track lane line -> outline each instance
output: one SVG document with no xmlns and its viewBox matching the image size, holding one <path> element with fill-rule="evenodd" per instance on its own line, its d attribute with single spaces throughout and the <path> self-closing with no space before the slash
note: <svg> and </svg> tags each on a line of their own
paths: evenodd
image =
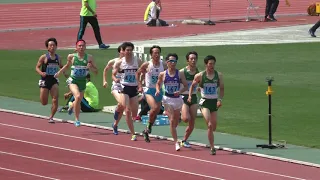
<svg viewBox="0 0 320 180">
<path fill-rule="evenodd" d="M 18 173 L 32 176 L 39 177 L 46 179 L 55 180 L 61 180 L 59 179 L 49 177 L 36 174 L 28 173 L 29 172 L 20 171 L 12 169 L 0 167 L 0 170 L 2 170 Z"/>
<path fill-rule="evenodd" d="M 0 125 L 17 128 L 20 129 L 28 130 L 38 132 L 60 136 L 83 140 L 95 142 L 112 145 L 129 148 L 137 150 L 145 151 L 155 153 L 182 158 L 187 159 L 208 163 L 235 168 L 241 169 L 244 170 L 256 172 L 266 174 L 292 179 L 299 180 L 305 180 L 305 179 L 276 173 L 254 169 L 233 165 L 222 163 L 211 161 L 195 158 L 180 155 L 167 153 L 165 152 L 158 151 L 147 149 L 130 146 L 115 143 L 86 138 L 69 135 L 65 134 L 57 133 L 49 131 L 42 130 L 30 128 L 19 126 L 2 123 L 0 123 Z M 0 138 L 7 138 L 5 137 L 1 137 L 0 135 Z M 18 140 L 21 141 L 23 140 Z"/>
<path fill-rule="evenodd" d="M 207 178 L 219 180 L 226 180 L 221 178 L 210 176 L 204 175 L 190 172 L 176 169 L 159 166 L 150 164 L 143 163 L 135 161 L 128 160 L 109 156 L 92 153 L 77 150 L 73 149 L 66 148 L 55 146 L 39 143 L 17 139 L 0 136 L 0 139 L 10 140 L 12 141 L 25 143 L 45 147 L 67 151 L 77 153 L 84 154 L 92 156 L 100 157 L 110 159 L 126 162 L 146 166 L 163 169 L 171 171 L 179 172 L 181 173 L 193 175 Z"/>
</svg>

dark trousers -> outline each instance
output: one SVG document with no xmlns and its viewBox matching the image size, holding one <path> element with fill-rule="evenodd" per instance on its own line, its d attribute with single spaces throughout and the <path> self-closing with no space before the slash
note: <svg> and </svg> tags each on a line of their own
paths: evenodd
<svg viewBox="0 0 320 180">
<path fill-rule="evenodd" d="M 103 44 L 100 32 L 100 28 L 99 26 L 98 19 L 96 17 L 92 16 L 80 16 L 80 28 L 79 28 L 77 40 L 82 39 L 83 36 L 85 32 L 87 24 L 88 24 L 89 22 L 93 29 L 95 37 L 99 45 Z"/>
<path fill-rule="evenodd" d="M 270 18 L 274 18 L 274 15 L 277 10 L 279 4 L 279 0 L 266 0 L 266 6 L 265 13 L 265 17 L 266 19 L 269 15 Z"/>
<path fill-rule="evenodd" d="M 317 23 L 316 23 L 312 26 L 310 30 L 313 32 L 315 32 L 320 26 L 320 20 L 318 20 Z"/>
<path fill-rule="evenodd" d="M 100 110 L 92 108 L 89 104 L 87 100 L 84 98 L 81 100 L 81 111 L 84 112 L 97 112 Z M 68 106 L 69 102 L 73 102 L 74 100 L 74 96 L 71 96 L 68 101 L 67 104 Z"/>
<path fill-rule="evenodd" d="M 142 99 L 140 103 L 141 107 L 141 112 L 140 110 L 139 115 L 140 117 L 144 115 L 147 115 L 148 111 L 149 113 L 150 108 L 146 100 L 144 99 Z M 163 114 L 164 110 L 163 106 L 162 108 L 161 106 L 160 111 L 158 114 L 159 115 Z"/>
<path fill-rule="evenodd" d="M 161 19 L 159 19 L 160 15 L 160 11 L 158 10 L 157 9 L 156 15 L 156 19 L 152 19 L 149 23 L 146 24 L 149 26 L 157 26 L 157 20 L 158 20 L 161 26 L 169 26 L 169 24 L 165 21 Z"/>
</svg>

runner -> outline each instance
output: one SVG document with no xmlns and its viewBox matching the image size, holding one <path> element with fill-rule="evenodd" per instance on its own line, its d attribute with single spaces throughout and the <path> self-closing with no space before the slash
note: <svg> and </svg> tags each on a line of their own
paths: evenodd
<svg viewBox="0 0 320 180">
<path fill-rule="evenodd" d="M 118 124 L 123 115 L 124 107 L 120 105 L 121 99 L 121 92 L 122 88 L 120 83 L 115 83 L 117 82 L 113 81 L 112 82 L 111 92 L 114 97 L 118 103 L 115 109 L 114 116 L 114 123 L 112 124 L 113 130 L 113 134 L 118 135 Z M 106 88 L 108 84 L 106 80 L 107 71 L 112 68 L 114 68 L 117 61 L 121 61 L 121 58 L 124 57 L 124 53 L 123 44 L 118 47 L 118 49 L 119 57 L 113 59 L 109 61 L 107 65 L 104 69 L 103 76 L 103 87 Z M 119 72 L 116 76 L 117 79 L 120 79 L 120 75 Z"/>
<path fill-rule="evenodd" d="M 121 89 L 120 104 L 125 108 L 126 116 L 126 121 L 132 135 L 131 140 L 135 141 L 137 139 L 135 134 L 133 122 L 135 120 L 131 117 L 136 117 L 137 115 L 139 102 L 138 104 L 138 83 L 136 79 L 136 72 L 139 68 L 143 62 L 138 58 L 133 55 L 134 45 L 130 42 L 124 42 L 123 45 L 124 52 L 124 56 L 121 60 L 116 62 L 114 66 L 112 77 L 115 82 L 121 84 L 122 90 Z M 121 78 L 119 79 L 116 77 L 119 72 L 121 74 Z"/>
<path fill-rule="evenodd" d="M 89 72 L 89 70 L 95 73 L 96 74 L 98 73 L 98 69 L 97 69 L 92 55 L 90 55 L 85 52 L 86 48 L 86 42 L 82 39 L 77 41 L 76 46 L 77 52 L 72 54 L 69 54 L 67 58 L 67 64 L 54 76 L 58 78 L 61 72 L 65 72 L 71 65 L 71 74 L 69 78 L 67 79 L 67 83 L 70 90 L 75 98 L 72 108 L 69 109 L 69 115 L 70 113 L 71 115 L 74 108 L 75 116 L 75 126 L 77 127 L 81 125 L 80 122 L 79 118 L 81 105 L 80 104 L 82 99 L 84 95 L 84 92 L 86 88 L 86 77 Z"/>
<path fill-rule="evenodd" d="M 214 136 L 213 132 L 216 130 L 217 120 L 217 112 L 218 108 L 222 106 L 222 99 L 224 96 L 224 83 L 222 73 L 215 70 L 216 59 L 213 55 L 209 55 L 204 59 L 205 67 L 205 71 L 196 74 L 194 79 L 189 90 L 189 94 L 188 101 L 190 104 L 192 101 L 192 92 L 190 90 L 195 88 L 198 83 L 201 89 L 201 98 L 199 102 L 203 116 L 206 121 L 208 129 L 208 139 L 210 144 L 211 150 L 211 154 L 214 155 L 217 153 L 214 147 Z M 218 92 L 219 89 L 219 94 Z"/>
<path fill-rule="evenodd" d="M 196 51 L 191 51 L 186 54 L 187 66 L 179 71 L 184 74 L 188 83 L 188 90 L 182 93 L 184 103 L 182 107 L 181 114 L 181 119 L 186 123 L 188 123 L 184 137 L 181 143 L 181 146 L 188 148 L 190 148 L 190 145 L 188 141 L 187 141 L 193 130 L 194 129 L 195 121 L 197 114 L 198 105 L 197 92 L 197 87 L 193 88 L 192 96 L 191 99 L 191 103 L 188 102 L 189 89 L 191 85 L 194 78 L 195 74 L 199 73 L 199 71 L 196 65 L 198 59 L 198 55 Z"/>
<path fill-rule="evenodd" d="M 146 86 L 144 91 L 144 95 L 148 105 L 149 105 L 150 109 L 149 114 L 149 121 L 147 124 L 146 128 L 143 132 L 144 137 L 146 142 L 150 142 L 149 135 L 152 131 L 152 126 L 156 119 L 161 107 L 161 103 L 163 94 L 161 90 L 160 94 L 157 96 L 155 96 L 156 88 L 156 84 L 158 80 L 158 77 L 160 73 L 167 69 L 166 65 L 164 63 L 160 58 L 161 48 L 155 45 L 150 48 L 150 50 L 151 60 L 142 64 L 142 65 L 138 70 L 136 74 L 136 78 L 138 79 L 138 89 L 140 93 L 142 90 L 142 79 L 140 79 L 141 73 L 145 74 L 145 82 Z"/>
<path fill-rule="evenodd" d="M 166 112 L 170 121 L 170 129 L 172 136 L 174 140 L 176 152 L 180 150 L 180 145 L 178 141 L 176 128 L 178 124 L 180 117 L 180 112 L 183 104 L 183 100 L 180 94 L 187 90 L 188 86 L 187 82 L 183 73 L 176 69 L 176 65 L 178 60 L 178 55 L 174 53 L 169 53 L 166 58 L 167 65 L 168 69 L 165 71 L 160 73 L 156 86 L 156 94 L 155 92 L 156 97 L 161 95 L 162 84 L 164 84 L 165 93 L 162 101 Z M 184 87 L 180 89 L 180 82 Z"/>
<path fill-rule="evenodd" d="M 53 76 L 57 73 L 59 69 L 63 67 L 60 57 L 56 52 L 58 43 L 56 39 L 54 38 L 50 38 L 45 41 L 45 45 L 47 49 L 48 53 L 41 55 L 36 65 L 36 72 L 41 76 L 39 81 L 40 93 L 40 101 L 43 106 L 48 105 L 48 101 L 49 91 L 52 99 L 52 103 L 51 112 L 48 123 L 54 123 L 53 117 L 57 111 L 58 107 L 59 86 L 58 88 L 59 80 Z M 66 73 L 64 75 L 67 77 Z"/>
</svg>

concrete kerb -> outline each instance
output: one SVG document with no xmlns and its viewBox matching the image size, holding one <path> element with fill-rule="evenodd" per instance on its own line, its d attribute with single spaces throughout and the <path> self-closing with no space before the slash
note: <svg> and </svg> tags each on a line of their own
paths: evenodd
<svg viewBox="0 0 320 180">
<path fill-rule="evenodd" d="M 220 146 L 215 146 L 216 149 L 230 152 L 240 154 L 254 156 L 275 160 L 291 163 L 296 164 L 313 167 L 318 168 L 320 168 L 320 164 L 311 163 L 303 161 L 294 160 L 292 159 L 284 158 L 273 156 L 257 153 L 244 151 Z M 20 115 L 37 118 L 44 119 L 49 119 L 49 117 L 35 114 L 16 111 L 5 109 L 0 108 L 0 112 L 10 113 L 13 114 Z M 114 130 L 110 127 L 107 127 L 99 125 L 92 124 L 86 123 L 81 123 L 82 126 L 90 127 L 112 131 Z M 157 135 L 151 135 L 150 133 L 150 137 L 153 138 L 162 140 L 173 141 L 173 139 L 168 137 Z M 190 144 L 202 147 L 207 148 L 211 147 L 207 144 L 206 144 L 195 142 L 190 142 Z M 74 124 L 74 121 L 61 119 L 57 118 L 54 118 L 55 121 L 67 123 Z M 123 133 L 130 134 L 130 130 L 118 129 L 118 131 Z M 135 132 L 136 135 L 143 136 L 143 134 L 139 132 Z"/>
</svg>

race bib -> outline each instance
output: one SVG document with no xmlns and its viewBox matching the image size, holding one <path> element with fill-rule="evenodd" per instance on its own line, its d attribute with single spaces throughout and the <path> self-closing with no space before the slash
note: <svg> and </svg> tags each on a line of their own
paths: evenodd
<svg viewBox="0 0 320 180">
<path fill-rule="evenodd" d="M 215 95 L 216 93 L 216 87 L 211 86 L 207 86 L 203 88 L 204 94 L 209 95 Z"/>
<path fill-rule="evenodd" d="M 167 85 L 169 86 L 165 86 L 165 88 L 166 92 L 170 94 L 174 94 L 174 92 L 178 91 L 178 89 L 179 91 L 178 86 L 174 85 L 176 86 Z"/>
<path fill-rule="evenodd" d="M 72 71 L 71 75 L 75 77 L 85 77 L 87 76 L 88 68 L 86 67 L 75 67 Z"/>
<path fill-rule="evenodd" d="M 135 83 L 136 82 L 136 78 L 135 75 L 125 75 L 124 81 L 128 83 Z"/>
<path fill-rule="evenodd" d="M 152 75 L 151 78 L 151 82 L 152 84 L 156 84 L 158 80 L 158 76 L 154 75 Z"/>
<path fill-rule="evenodd" d="M 54 75 L 58 72 L 59 68 L 59 66 L 55 65 L 48 65 L 46 69 L 46 74 L 49 75 Z"/>
<path fill-rule="evenodd" d="M 43 80 L 39 80 L 38 86 L 39 85 L 41 87 L 45 87 L 45 81 Z"/>
</svg>

